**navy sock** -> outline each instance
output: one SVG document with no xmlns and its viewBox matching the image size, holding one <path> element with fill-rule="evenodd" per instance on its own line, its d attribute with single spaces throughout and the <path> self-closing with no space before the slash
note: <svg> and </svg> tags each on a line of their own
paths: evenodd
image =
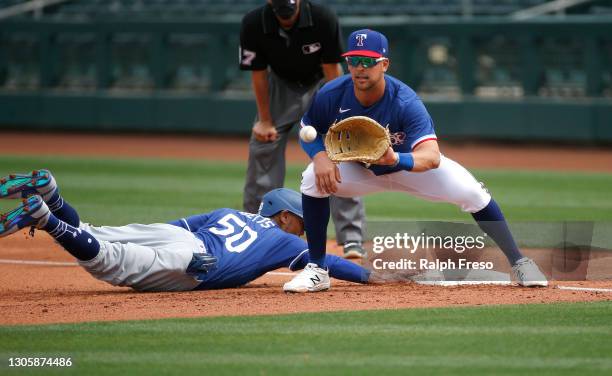
<svg viewBox="0 0 612 376">
<path fill-rule="evenodd" d="M 100 246 L 97 240 L 90 234 L 85 231 L 76 228 L 57 218 L 54 214 L 50 214 L 47 224 L 42 228 L 46 231 L 67 251 L 79 260 L 85 261 L 93 259 L 99 252 Z"/>
<path fill-rule="evenodd" d="M 53 194 L 46 202 L 52 214 L 56 216 L 59 220 L 63 221 L 70 225 L 77 228 L 80 224 L 80 219 L 78 214 L 76 210 L 72 207 L 63 199 L 59 193 L 59 188 Z"/>
<path fill-rule="evenodd" d="M 328 197 L 322 198 L 316 198 L 302 194 L 302 200 L 305 230 L 309 248 L 309 256 L 310 262 L 317 264 L 320 268 L 325 268 L 326 245 L 327 235 L 327 230 L 330 214 L 330 205 Z"/>
<path fill-rule="evenodd" d="M 490 202 L 485 208 L 478 212 L 472 214 L 473 218 L 477 221 L 479 227 L 493 239 L 504 253 L 512 266 L 523 256 L 518 248 L 512 235 L 502 212 L 497 203 L 492 198 Z"/>
</svg>

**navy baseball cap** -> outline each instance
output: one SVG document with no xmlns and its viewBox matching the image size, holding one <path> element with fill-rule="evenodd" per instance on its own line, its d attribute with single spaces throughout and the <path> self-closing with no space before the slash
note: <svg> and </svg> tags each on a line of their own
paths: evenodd
<svg viewBox="0 0 612 376">
<path fill-rule="evenodd" d="M 363 56 L 376 58 L 387 57 L 388 53 L 388 43 L 387 39 L 383 34 L 373 30 L 367 29 L 363 29 L 352 32 L 348 38 L 348 51 L 342 55 L 343 57 L 352 56 Z"/>
<path fill-rule="evenodd" d="M 301 194 L 290 189 L 282 188 L 278 188 L 268 192 L 263 196 L 259 211 L 259 215 L 266 217 L 271 217 L 284 210 L 288 211 L 303 219 L 302 202 Z"/>
</svg>

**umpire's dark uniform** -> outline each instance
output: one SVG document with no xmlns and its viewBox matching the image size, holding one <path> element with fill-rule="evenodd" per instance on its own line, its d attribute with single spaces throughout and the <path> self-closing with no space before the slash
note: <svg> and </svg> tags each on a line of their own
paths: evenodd
<svg viewBox="0 0 612 376">
<path fill-rule="evenodd" d="M 240 36 L 240 69 L 253 71 L 254 90 L 257 98 L 255 74 L 262 71 L 267 71 L 269 115 L 276 129 L 277 138 L 273 141 L 259 141 L 253 134 L 249 144 L 249 159 L 244 194 L 244 209 L 248 212 L 257 212 L 262 197 L 268 190 L 284 186 L 285 170 L 285 150 L 289 132 L 307 110 L 315 93 L 325 82 L 322 64 L 337 64 L 341 62 L 342 45 L 340 29 L 337 18 L 334 13 L 324 6 L 303 0 L 299 2 L 299 16 L 289 30 L 282 28 L 277 17 L 281 15 L 276 6 L 284 1 L 273 1 L 275 9 L 271 4 L 267 4 L 246 14 L 242 21 Z M 365 214 L 361 198 L 331 198 L 332 217 L 335 223 L 338 243 L 361 242 L 363 235 L 362 230 Z M 296 2 L 287 0 L 287 6 Z M 260 112 L 255 120 L 256 124 L 259 120 Z"/>
</svg>

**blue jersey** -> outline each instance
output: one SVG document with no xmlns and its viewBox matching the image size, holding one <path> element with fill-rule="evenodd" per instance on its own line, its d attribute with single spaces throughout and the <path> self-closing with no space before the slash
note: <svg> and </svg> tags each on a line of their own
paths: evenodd
<svg viewBox="0 0 612 376">
<path fill-rule="evenodd" d="M 353 82 L 350 75 L 344 75 L 328 83 L 318 91 L 309 109 L 301 120 L 302 126 L 312 125 L 321 134 L 325 134 L 331 125 L 346 118 L 354 116 L 368 116 L 389 129 L 393 148 L 396 152 L 405 153 L 410 152 L 420 143 L 429 140 L 436 139 L 433 122 L 421 100 L 415 92 L 405 84 L 389 75 L 384 76 L 386 85 L 383 97 L 370 107 L 365 107 L 360 104 L 355 96 Z M 324 150 L 322 142 L 308 144 L 301 143 L 311 157 L 318 152 Z"/>
<path fill-rule="evenodd" d="M 186 229 L 203 241 L 208 253 L 217 257 L 218 261 L 214 269 L 199 276 L 203 282 L 195 289 L 215 289 L 241 286 L 259 277 L 269 271 L 284 267 L 294 270 L 302 269 L 310 261 L 306 242 L 297 236 L 283 231 L 270 219 L 256 214 L 246 213 L 231 209 L 219 209 L 209 213 L 196 215 L 170 222 L 170 224 Z M 368 281 L 370 272 L 361 266 L 333 255 L 326 255 L 326 261 L 331 277 L 364 284 Z"/>
<path fill-rule="evenodd" d="M 201 276 L 203 281 L 198 288 L 203 289 L 223 288 L 241 286 L 257 278 L 271 270 L 291 266 L 299 261 L 301 255 L 307 253 L 307 245 L 304 240 L 279 228 L 273 220 L 255 214 L 247 213 L 231 209 L 219 209 L 212 212 L 181 219 L 171 223 L 186 229 L 202 240 L 206 248 L 207 252 L 217 257 L 218 261 L 216 267 L 211 271 Z"/>
</svg>

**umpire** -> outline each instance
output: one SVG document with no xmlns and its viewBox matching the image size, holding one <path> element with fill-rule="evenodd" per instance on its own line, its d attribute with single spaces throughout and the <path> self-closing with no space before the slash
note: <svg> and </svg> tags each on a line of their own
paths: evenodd
<svg viewBox="0 0 612 376">
<path fill-rule="evenodd" d="M 249 159 L 243 201 L 245 212 L 257 212 L 263 194 L 284 185 L 285 173 L 285 150 L 290 129 L 297 123 L 308 108 L 314 94 L 324 83 L 343 74 L 341 63 L 342 44 L 338 19 L 332 11 L 321 5 L 305 0 L 268 0 L 266 4 L 246 14 L 242 20 L 240 36 L 240 69 L 252 71 L 252 85 L 256 100 L 257 112 L 249 145 Z M 365 212 L 361 198 L 339 198 L 333 197 L 331 201 L 331 213 L 335 224 L 337 241 L 344 246 L 344 257 L 363 257 L 362 241 Z"/>
</svg>

